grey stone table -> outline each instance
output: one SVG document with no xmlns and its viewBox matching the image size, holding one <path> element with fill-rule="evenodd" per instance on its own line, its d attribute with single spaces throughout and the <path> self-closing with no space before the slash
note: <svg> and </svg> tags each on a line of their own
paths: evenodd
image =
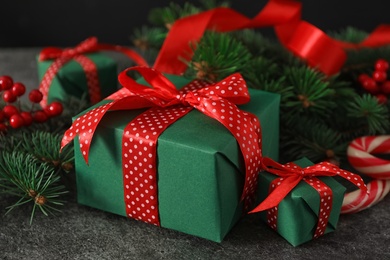
<svg viewBox="0 0 390 260">
<path fill-rule="evenodd" d="M 75 194 L 70 194 L 68 202 L 60 215 L 49 217 L 38 214 L 33 224 L 29 225 L 30 207 L 21 207 L 4 216 L 5 207 L 15 200 L 11 198 L 0 198 L 0 259 L 161 259 L 390 259 L 390 196 L 373 208 L 353 215 L 341 215 L 338 228 L 335 232 L 295 248 L 261 222 L 256 215 L 247 216 L 239 222 L 227 236 L 222 243 L 216 243 L 170 230 L 149 225 L 119 216 L 82 206 L 75 203 Z M 9 74 L 17 81 L 23 82 L 30 88 L 37 88 L 38 82 L 35 61 L 35 57 L 40 49 L 0 49 L 0 75 Z"/>
</svg>

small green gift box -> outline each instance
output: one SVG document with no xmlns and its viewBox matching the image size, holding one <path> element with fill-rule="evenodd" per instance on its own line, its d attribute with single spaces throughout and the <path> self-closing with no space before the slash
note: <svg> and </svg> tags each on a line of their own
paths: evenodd
<svg viewBox="0 0 390 260">
<path fill-rule="evenodd" d="M 262 219 L 270 226 L 274 229 L 293 246 L 297 246 L 313 239 L 317 237 L 316 230 L 319 226 L 324 229 L 320 235 L 335 231 L 337 225 L 346 188 L 338 182 L 332 177 L 319 176 L 318 179 L 328 187 L 325 189 L 332 190 L 323 192 L 325 196 L 321 197 L 319 192 L 313 187 L 318 184 L 314 182 L 309 183 L 302 180 L 288 193 L 278 205 L 277 208 L 272 208 L 259 213 Z M 268 172 L 261 172 L 259 176 L 258 201 L 261 202 L 268 197 L 273 186 L 280 184 L 283 180 L 275 184 L 274 181 L 280 177 Z M 313 165 L 308 159 L 303 158 L 293 163 L 302 168 Z M 320 202 L 326 204 L 320 209 Z M 329 211 L 324 217 L 323 215 L 325 210 Z M 321 222 L 327 218 L 327 224 Z M 332 198 L 328 197 L 332 193 Z"/>
<path fill-rule="evenodd" d="M 47 103 L 50 103 L 55 100 L 64 102 L 68 101 L 71 97 L 75 97 L 79 99 L 86 98 L 88 102 L 91 102 L 90 92 L 96 90 L 89 90 L 87 82 L 87 75 L 81 64 L 74 60 L 70 60 L 60 68 L 51 82 L 47 95 Z M 100 100 L 115 92 L 118 88 L 117 75 L 118 75 L 117 68 L 117 63 L 111 58 L 101 52 L 95 52 L 82 55 L 94 63 L 97 73 L 98 91 L 100 91 Z M 55 59 L 37 61 L 39 81 L 42 82 L 43 79 L 49 68 L 55 61 Z"/>
<path fill-rule="evenodd" d="M 215 241 L 220 242 L 243 214 L 243 204 L 240 199 L 243 191 L 245 176 L 245 170 L 242 153 L 236 139 L 221 123 L 208 117 L 197 110 L 193 110 L 172 124 L 159 136 L 157 146 L 157 182 L 159 215 L 161 226 L 167 228 Z M 110 111 L 103 117 L 95 131 L 89 152 L 89 164 L 85 162 L 82 152 L 78 148 L 80 144 L 76 137 L 75 142 L 75 163 L 77 180 L 78 202 L 84 205 L 121 215 L 126 216 L 124 193 L 124 185 L 122 167 L 122 138 L 125 126 L 137 116 L 143 113 L 144 109 L 136 110 Z M 251 99 L 249 103 L 238 106 L 242 110 L 250 112 L 257 116 L 262 126 L 262 147 L 264 155 L 277 159 L 278 155 L 279 129 L 279 95 L 257 90 L 249 89 Z M 187 78 L 175 76 L 167 76 L 178 89 L 190 82 Z M 109 102 L 104 100 L 93 107 Z"/>
</svg>

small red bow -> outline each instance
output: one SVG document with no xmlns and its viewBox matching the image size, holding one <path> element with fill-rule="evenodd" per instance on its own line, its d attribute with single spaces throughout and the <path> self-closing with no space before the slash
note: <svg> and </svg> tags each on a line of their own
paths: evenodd
<svg viewBox="0 0 390 260">
<path fill-rule="evenodd" d="M 262 202 L 254 209 L 250 212 L 253 213 L 263 211 L 277 206 L 287 195 L 301 180 L 308 179 L 320 176 L 335 176 L 337 175 L 344 178 L 352 183 L 365 192 L 367 192 L 367 188 L 364 182 L 360 176 L 344 170 L 328 162 L 322 162 L 308 167 L 302 168 L 292 163 L 288 163 L 284 165 L 278 163 L 269 158 L 264 157 L 262 161 L 262 169 L 283 178 L 279 186 L 274 189 L 263 202 Z"/>
<path fill-rule="evenodd" d="M 78 55 L 94 52 L 98 50 L 98 41 L 96 37 L 90 37 L 83 41 L 79 44 L 73 48 L 59 49 L 61 48 L 52 47 L 48 47 L 42 50 L 39 56 L 39 60 L 42 61 L 51 59 L 64 58 L 72 58 Z"/>
</svg>

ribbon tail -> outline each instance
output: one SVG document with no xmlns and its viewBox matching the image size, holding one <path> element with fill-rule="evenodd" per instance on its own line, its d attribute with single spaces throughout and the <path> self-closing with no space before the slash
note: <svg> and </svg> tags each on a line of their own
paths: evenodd
<svg viewBox="0 0 390 260">
<path fill-rule="evenodd" d="M 255 213 L 269 209 L 277 206 L 287 195 L 301 180 L 303 178 L 299 176 L 292 176 L 283 180 L 280 185 L 273 190 L 267 197 L 267 198 L 251 211 L 248 213 Z"/>
<path fill-rule="evenodd" d="M 79 137 L 79 147 L 81 151 L 83 157 L 88 165 L 88 156 L 91 143 L 94 133 L 100 121 L 106 113 L 115 103 L 115 101 L 109 103 L 102 105 L 91 110 L 82 116 L 78 117 L 73 123 L 71 127 L 66 131 L 61 142 L 61 149 L 71 141 L 78 135 Z"/>
</svg>

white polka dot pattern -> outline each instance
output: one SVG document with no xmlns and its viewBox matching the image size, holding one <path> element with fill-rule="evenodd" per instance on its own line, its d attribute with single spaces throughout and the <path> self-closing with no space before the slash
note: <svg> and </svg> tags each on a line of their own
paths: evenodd
<svg viewBox="0 0 390 260">
<path fill-rule="evenodd" d="M 56 48 L 50 48 L 44 49 L 40 55 L 40 60 L 55 59 L 48 69 L 44 75 L 39 87 L 39 88 L 43 95 L 43 99 L 40 103 L 42 107 L 47 106 L 47 99 L 49 91 L 50 86 L 54 78 L 60 69 L 68 62 L 73 59 L 80 63 L 83 69 L 86 73 L 88 90 L 91 95 L 90 97 L 92 102 L 96 103 L 101 100 L 100 89 L 98 81 L 97 70 L 96 66 L 91 60 L 81 54 L 85 53 L 90 52 L 96 49 L 97 45 L 97 40 L 95 37 L 91 37 L 82 42 L 74 48 L 68 48 L 63 50 Z"/>
<path fill-rule="evenodd" d="M 104 105 L 95 108 L 91 110 L 85 114 L 79 117 L 74 121 L 72 125 L 65 133 L 61 142 L 61 149 L 74 139 L 78 134 L 79 140 L 79 144 L 82 155 L 85 161 L 88 163 L 88 155 L 93 135 L 95 131 L 98 124 L 107 111 L 115 104 L 115 102 L 111 102 Z"/>
<path fill-rule="evenodd" d="M 87 81 L 87 87 L 91 104 L 95 104 L 100 101 L 102 100 L 100 84 L 99 83 L 98 70 L 94 62 L 85 56 L 81 55 L 79 56 L 74 57 L 74 60 L 78 62 L 82 67 L 85 73 Z"/>
<path fill-rule="evenodd" d="M 41 100 L 40 104 L 43 108 L 47 106 L 47 102 L 50 85 L 51 85 L 52 81 L 58 72 L 67 62 L 71 60 L 71 58 L 58 58 L 51 64 L 46 72 L 43 77 L 39 87 L 40 92 L 43 94 L 42 102 Z"/>
<path fill-rule="evenodd" d="M 127 215 L 132 218 L 157 225 L 160 225 L 158 211 L 158 202 L 156 164 L 156 150 L 157 140 L 160 134 L 169 126 L 192 110 L 192 107 L 181 107 L 175 106 L 162 109 L 157 107 L 151 108 L 134 119 L 124 130 L 122 145 L 122 162 L 125 202 Z"/>
<path fill-rule="evenodd" d="M 139 65 L 148 66 L 147 62 L 138 54 L 134 51 L 128 48 L 120 46 L 107 44 L 99 44 L 96 37 L 90 37 L 82 42 L 74 48 L 68 48 L 63 50 L 58 48 L 49 47 L 42 50 L 39 57 L 40 61 L 44 60 L 55 59 L 45 74 L 40 84 L 39 88 L 43 95 L 43 98 L 40 105 L 44 108 L 47 104 L 47 98 L 52 81 L 62 66 L 73 59 L 80 63 L 86 74 L 88 91 L 92 105 L 99 102 L 102 98 L 98 80 L 98 77 L 96 65 L 90 60 L 81 54 L 83 54 L 103 50 L 120 52 L 125 55 L 137 64 Z"/>
<path fill-rule="evenodd" d="M 364 191 L 366 192 L 367 189 L 361 177 L 352 173 L 343 170 L 328 162 L 323 162 L 304 168 L 300 167 L 294 163 L 289 163 L 282 165 L 269 158 L 263 158 L 262 163 L 262 167 L 263 169 L 280 177 L 271 182 L 269 190 L 269 194 L 267 198 L 250 213 L 258 212 L 264 210 L 268 210 L 267 215 L 267 222 L 273 229 L 277 230 L 277 223 L 278 205 L 291 190 L 302 180 L 309 184 L 314 189 L 320 194 L 320 203 L 317 226 L 313 237 L 317 238 L 325 233 L 326 228 L 332 208 L 333 202 L 333 194 L 331 189 L 326 184 L 319 180 L 316 176 L 333 176 L 338 175 L 348 180 Z"/>
<path fill-rule="evenodd" d="M 237 140 L 245 162 L 245 182 L 241 198 L 244 202 L 245 208 L 248 209 L 254 198 L 261 158 L 261 137 L 260 124 L 257 118 L 252 114 L 239 110 L 234 103 L 242 104 L 249 101 L 249 95 L 244 81 L 239 74 L 235 74 L 218 83 L 204 87 L 207 83 L 200 81 L 194 81 L 180 91 L 171 88 L 164 76 L 150 68 L 136 67 L 125 70 L 119 76 L 120 83 L 129 90 L 120 90 L 108 98 L 116 100 L 96 108 L 77 118 L 70 129 L 66 132 L 62 141 L 62 147 L 68 143 L 78 134 L 83 158 L 88 162 L 88 153 L 94 132 L 100 120 L 108 110 L 125 109 L 132 109 L 152 106 L 152 108 L 137 117 L 125 127 L 122 145 L 122 161 L 126 208 L 128 216 L 137 219 L 159 225 L 157 204 L 156 161 L 156 144 L 159 135 L 171 124 L 194 108 L 208 116 L 217 120 L 229 130 Z M 146 80 L 151 79 L 150 84 L 154 87 L 152 83 L 158 84 L 154 89 L 143 86 L 128 78 L 126 72 L 129 70 L 138 70 Z"/>
</svg>

